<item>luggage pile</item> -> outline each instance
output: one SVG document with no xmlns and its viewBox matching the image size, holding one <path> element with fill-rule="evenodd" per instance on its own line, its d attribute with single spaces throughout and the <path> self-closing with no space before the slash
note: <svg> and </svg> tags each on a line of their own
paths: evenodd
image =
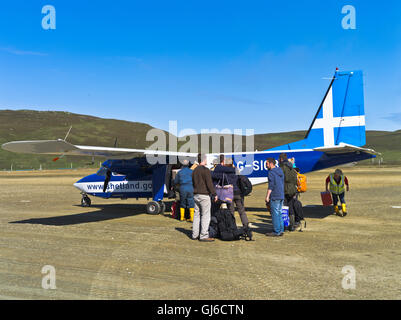
<svg viewBox="0 0 401 320">
<path fill-rule="evenodd" d="M 217 210 L 215 210 L 212 213 L 211 220 L 209 228 L 209 236 L 213 238 L 219 238 L 224 241 L 233 241 L 242 239 L 248 241 L 252 241 L 252 231 L 248 228 L 241 227 L 237 227 L 236 223 L 235 218 L 231 212 L 227 207 L 225 203 L 221 203 Z"/>
</svg>

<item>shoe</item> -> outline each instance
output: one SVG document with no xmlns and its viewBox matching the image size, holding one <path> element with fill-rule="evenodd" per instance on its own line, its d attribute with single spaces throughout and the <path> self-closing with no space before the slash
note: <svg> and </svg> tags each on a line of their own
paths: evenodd
<svg viewBox="0 0 401 320">
<path fill-rule="evenodd" d="M 284 232 L 283 232 L 278 235 L 280 236 L 284 236 Z"/>
<path fill-rule="evenodd" d="M 191 237 L 191 240 L 199 240 L 199 237 L 195 238 Z"/>
<path fill-rule="evenodd" d="M 345 217 L 347 214 L 347 210 L 346 205 L 344 202 L 342 205 L 342 214 L 343 212 L 342 216 Z"/>
<path fill-rule="evenodd" d="M 180 208 L 180 221 L 184 221 L 185 219 L 185 208 Z"/>
<path fill-rule="evenodd" d="M 336 204 L 334 207 L 335 214 L 338 216 L 340 216 L 341 215 L 339 209 L 339 208 Z"/>
<path fill-rule="evenodd" d="M 269 233 L 266 233 L 266 236 L 273 237 L 277 237 L 282 236 L 282 233 L 278 234 L 277 234 L 273 232 Z"/>
<path fill-rule="evenodd" d="M 203 239 L 199 239 L 199 241 L 204 242 L 212 242 L 216 240 L 213 238 L 205 238 Z"/>
<path fill-rule="evenodd" d="M 194 216 L 194 208 L 189 208 L 190 216 L 190 217 L 189 221 L 192 222 L 193 222 Z"/>
</svg>

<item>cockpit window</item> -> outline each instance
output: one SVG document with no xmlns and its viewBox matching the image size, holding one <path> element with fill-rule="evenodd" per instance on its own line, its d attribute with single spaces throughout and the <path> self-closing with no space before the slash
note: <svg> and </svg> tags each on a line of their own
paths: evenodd
<svg viewBox="0 0 401 320">
<path fill-rule="evenodd" d="M 103 167 L 101 167 L 97 172 L 96 174 L 99 176 L 106 176 L 107 170 L 107 168 Z"/>
</svg>

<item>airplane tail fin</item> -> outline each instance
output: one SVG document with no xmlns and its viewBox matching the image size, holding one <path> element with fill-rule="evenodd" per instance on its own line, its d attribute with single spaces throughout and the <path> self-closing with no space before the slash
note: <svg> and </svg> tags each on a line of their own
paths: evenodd
<svg viewBox="0 0 401 320">
<path fill-rule="evenodd" d="M 309 129 L 304 140 L 299 141 L 283 146 L 277 147 L 271 150 L 277 149 L 284 150 L 304 149 L 322 147 L 331 147 L 339 145 L 341 143 L 360 147 L 366 145 L 365 128 L 364 95 L 363 94 L 363 76 L 362 71 L 357 71 L 339 72 L 337 69 Z"/>
</svg>

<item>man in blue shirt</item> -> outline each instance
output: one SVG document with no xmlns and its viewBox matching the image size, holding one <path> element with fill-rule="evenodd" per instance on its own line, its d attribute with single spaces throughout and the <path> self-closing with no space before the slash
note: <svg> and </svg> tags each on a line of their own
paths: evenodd
<svg viewBox="0 0 401 320">
<path fill-rule="evenodd" d="M 194 216 L 194 192 L 192 179 L 192 175 L 193 171 L 189 167 L 189 161 L 185 159 L 182 162 L 183 167 L 177 174 L 174 180 L 174 185 L 180 185 L 179 189 L 180 199 L 180 219 L 181 221 L 185 220 L 185 211 L 188 207 L 190 214 L 190 220 L 192 223 Z"/>
<path fill-rule="evenodd" d="M 284 198 L 284 175 L 283 171 L 280 167 L 276 167 L 276 161 L 272 158 L 267 158 L 268 176 L 268 188 L 266 198 L 266 204 L 270 202 L 270 210 L 273 224 L 274 232 L 265 234 L 268 236 L 272 236 L 275 237 L 279 236 L 283 236 L 284 232 L 284 223 L 282 217 L 282 209 Z"/>
</svg>

